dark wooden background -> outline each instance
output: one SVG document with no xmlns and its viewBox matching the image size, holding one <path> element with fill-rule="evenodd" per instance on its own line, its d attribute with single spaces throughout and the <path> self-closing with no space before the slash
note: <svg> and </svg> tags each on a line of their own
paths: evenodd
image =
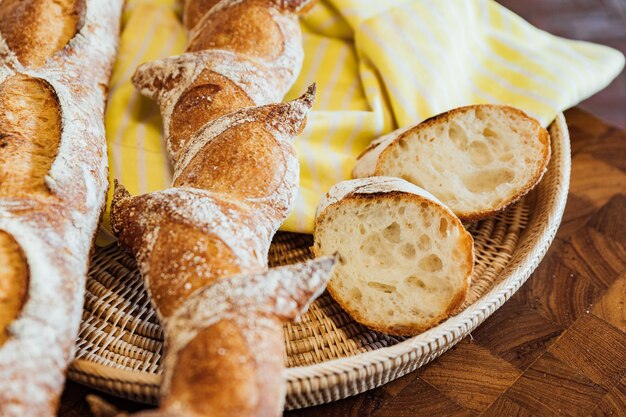
<svg viewBox="0 0 626 417">
<path fill-rule="evenodd" d="M 466 339 L 428 366 L 384 386 L 352 398 L 321 406 L 285 413 L 289 417 L 322 417 L 357 416 L 386 417 L 421 416 L 558 416 L 626 416 L 626 256 L 626 132 L 620 128 L 626 128 L 626 74 L 622 73 L 607 89 L 566 113 L 572 140 L 572 178 L 569 198 L 563 221 L 555 242 L 540 266 L 518 293 Z M 539 27 L 561 36 L 602 43 L 626 52 L 626 0 L 498 0 L 503 4 Z M 58 414 L 63 417 L 90 416 L 84 397 L 96 391 L 68 381 Z M 139 410 L 145 406 L 107 396 L 103 396 L 124 410 Z"/>
<path fill-rule="evenodd" d="M 498 2 L 515 12 L 536 26 L 553 34 L 573 39 L 582 40 L 600 43 L 617 49 L 626 55 L 626 0 L 498 0 Z M 622 73 L 609 87 L 582 103 L 581 107 L 587 110 L 614 125 L 626 128 L 626 71 Z"/>
<path fill-rule="evenodd" d="M 356 397 L 317 407 L 287 413 L 287 417 L 398 417 L 421 416 L 626 416 L 626 314 L 624 307 L 626 292 L 626 131 L 610 126 L 583 110 L 574 109 L 566 112 L 573 143 L 571 188 L 562 225 L 550 250 L 538 268 L 517 293 L 467 338 L 432 363 L 400 379 Z"/>
</svg>

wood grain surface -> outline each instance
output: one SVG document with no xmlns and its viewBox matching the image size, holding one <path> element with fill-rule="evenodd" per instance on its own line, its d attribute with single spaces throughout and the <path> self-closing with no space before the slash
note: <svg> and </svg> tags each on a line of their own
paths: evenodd
<svg viewBox="0 0 626 417">
<path fill-rule="evenodd" d="M 562 225 L 550 250 L 538 268 L 520 290 L 469 337 L 427 366 L 375 390 L 334 403 L 285 413 L 285 417 L 327 417 L 352 416 L 391 417 L 414 416 L 556 416 L 626 416 L 626 314 L 624 307 L 626 296 L 626 131 L 610 126 L 583 110 L 573 109 L 566 112 L 572 143 L 572 176 L 568 201 Z M 59 415 L 63 417 L 90 416 L 84 397 L 94 390 L 69 382 L 61 402 Z M 105 399 L 126 410 L 139 410 L 146 406 L 104 395 Z"/>
</svg>

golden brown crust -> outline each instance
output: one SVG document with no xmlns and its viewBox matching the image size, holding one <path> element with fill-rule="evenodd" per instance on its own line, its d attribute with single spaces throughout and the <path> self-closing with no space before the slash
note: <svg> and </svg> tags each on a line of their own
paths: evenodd
<svg viewBox="0 0 626 417">
<path fill-rule="evenodd" d="M 111 208 L 110 224 L 121 244 L 137 257 L 144 276 L 154 304 L 162 319 L 168 318 L 188 295 L 199 288 L 206 287 L 221 277 L 265 267 L 267 249 L 272 233 L 289 210 L 297 183 L 296 154 L 288 138 L 296 135 L 304 128 L 305 120 L 304 111 L 312 105 L 312 90 L 294 102 L 275 104 L 241 110 L 225 117 L 234 121 L 244 120 L 214 136 L 191 157 L 188 165 L 182 169 L 169 190 L 133 197 L 117 182 Z M 231 225 L 226 227 L 220 223 L 228 220 Z"/>
<path fill-rule="evenodd" d="M 179 151 L 182 145 L 197 131 L 208 122 L 243 107 L 253 106 L 254 102 L 246 93 L 233 82 L 224 76 L 213 71 L 207 69 L 202 71 L 196 79 L 185 91 L 178 100 L 174 107 L 170 124 L 170 142 L 171 150 L 175 153 Z"/>
<path fill-rule="evenodd" d="M 229 1 L 209 0 L 185 1 L 183 20 L 187 29 L 192 30 L 192 36 L 187 47 L 187 51 L 192 52 L 207 49 L 225 49 L 233 52 L 270 60 L 275 58 L 283 52 L 284 41 L 279 27 L 272 16 L 275 11 L 297 15 L 306 13 L 314 6 L 317 0 L 247 0 L 227 9 L 225 13 L 218 13 L 212 14 L 211 10 L 216 6 L 221 7 L 226 3 L 234 3 Z"/>
<path fill-rule="evenodd" d="M 161 407 L 150 415 L 198 416 L 202 415 L 277 416 L 281 414 L 284 396 L 282 319 L 291 319 L 263 310 L 269 300 L 259 299 L 254 291 L 239 296 L 258 306 L 260 310 L 240 309 L 209 317 L 211 324 L 180 313 L 203 292 L 232 281 L 235 274 L 247 274 L 265 269 L 271 237 L 293 206 L 298 182 L 297 158 L 291 141 L 305 127 L 307 110 L 313 105 L 314 86 L 301 98 L 288 103 L 269 104 L 283 95 L 294 80 L 302 59 L 299 27 L 293 10 L 312 1 L 229 0 L 187 1 L 184 7 L 184 22 L 192 31 L 185 55 L 142 65 L 133 76 L 133 83 L 146 95 L 158 100 L 165 123 L 169 151 L 174 167 L 173 188 L 132 198 L 121 186 L 116 188 L 111 210 L 111 226 L 123 245 L 136 256 L 153 303 L 165 325 L 166 347 Z M 212 306 L 197 304 L 191 310 L 196 314 Z"/>
<path fill-rule="evenodd" d="M 335 288 L 332 279 L 327 286 L 327 290 L 333 298 L 350 316 L 355 321 L 373 330 L 396 336 L 413 336 L 423 332 L 437 325 L 455 313 L 467 297 L 470 284 L 468 280 L 463 287 L 459 288 L 450 302 L 445 312 L 432 318 L 426 325 L 414 323 L 403 324 L 374 321 L 360 310 L 351 308 L 355 302 L 344 298 L 342 292 Z M 441 210 L 440 206 L 430 200 L 417 195 L 398 191 L 377 192 L 365 194 L 360 194 L 356 190 L 349 193 L 336 202 L 328 206 L 316 217 L 315 224 L 316 229 L 328 220 L 331 210 L 348 201 L 359 201 L 365 203 L 374 200 L 379 201 L 383 200 L 398 201 L 404 200 L 428 205 L 434 210 Z M 469 233 L 464 233 L 463 237 L 461 253 L 465 254 L 465 264 L 470 272 L 473 270 L 474 261 L 473 238 Z M 458 228 L 465 230 L 460 220 L 450 213 L 448 220 Z M 318 245 L 314 244 L 311 249 L 315 257 L 324 256 Z"/>
<path fill-rule="evenodd" d="M 169 317 L 191 293 L 198 289 L 210 285 L 223 275 L 232 275 L 243 272 L 237 262 L 232 249 L 218 236 L 209 234 L 190 225 L 171 222 L 161 222 L 160 232 L 152 250 L 149 261 L 150 267 L 150 279 L 148 283 L 152 297 L 153 303 L 163 317 Z M 185 269 L 197 269 L 198 273 L 186 275 L 180 273 L 181 263 L 173 260 L 184 259 L 189 253 L 194 253 L 194 257 L 185 261 Z M 185 279 L 181 286 L 174 281 Z"/>
<path fill-rule="evenodd" d="M 220 234 L 221 229 L 186 218 L 184 210 L 180 212 L 176 210 L 183 207 L 188 198 L 196 198 L 203 205 L 199 195 L 189 197 L 182 191 L 177 195 L 162 195 L 158 193 L 132 197 L 120 186 L 116 183 L 110 221 L 113 230 L 120 239 L 120 244 L 136 256 L 142 271 L 149 267 L 150 274 L 143 274 L 152 302 L 160 316 L 164 320 L 171 316 L 181 304 L 192 292 L 209 285 L 224 276 L 252 270 L 249 266 L 240 262 L 234 246 L 228 244 Z M 217 217 L 223 212 L 233 213 L 238 211 L 241 224 L 240 233 L 244 239 L 246 228 L 252 221 L 250 215 L 239 205 L 223 200 L 211 198 L 210 202 L 216 209 L 212 214 Z"/>
<path fill-rule="evenodd" d="M 385 148 L 378 157 L 376 167 L 373 175 L 377 176 L 381 176 L 385 175 L 381 166 L 381 162 L 392 153 L 394 145 L 398 144 L 403 138 L 417 130 L 421 130 L 437 124 L 445 124 L 457 114 L 466 112 L 472 109 L 482 108 L 501 109 L 507 112 L 512 113 L 531 122 L 539 132 L 539 141 L 542 145 L 542 164 L 538 166 L 532 178 L 523 189 L 521 189 L 515 194 L 510 196 L 499 204 L 497 208 L 480 212 L 456 212 L 455 214 L 464 222 L 469 223 L 492 217 L 518 201 L 535 187 L 540 181 L 547 169 L 551 154 L 550 136 L 547 130 L 540 125 L 538 121 L 530 117 L 523 111 L 517 108 L 504 105 L 484 104 L 459 107 L 427 119 L 397 136 L 390 145 Z M 365 154 L 377 146 L 371 145 L 365 151 L 360 154 L 357 160 L 362 158 Z"/>
<path fill-rule="evenodd" d="M 283 410 L 276 408 L 275 399 L 284 396 L 281 384 L 284 355 L 284 346 L 281 320 L 274 317 L 256 317 L 254 312 L 244 324 L 228 319 L 224 319 L 206 328 L 200 333 L 179 353 L 178 362 L 185 365 L 176 368 L 172 376 L 172 387 L 169 394 L 162 403 L 162 407 L 175 411 L 180 407 L 189 408 L 180 410 L 189 415 L 210 416 L 269 417 L 279 415 Z"/>
<path fill-rule="evenodd" d="M 61 111 L 58 99 L 52 88 L 46 81 L 21 74 L 16 74 L 0 85 L 0 198 L 24 196 L 34 197 L 34 193 L 48 192 L 44 180 L 57 154 L 61 136 Z"/>
<path fill-rule="evenodd" d="M 27 294 L 29 273 L 26 258 L 21 248 L 10 234 L 0 230 L 0 348 L 10 336 L 8 327 L 19 315 L 26 300 Z"/>
<path fill-rule="evenodd" d="M 186 0 L 184 5 L 183 18 L 183 22 L 186 28 L 190 30 L 194 28 L 196 25 L 202 18 L 210 9 L 222 0 Z"/>
<path fill-rule="evenodd" d="M 110 75 L 114 57 L 122 0 L 3 0 L 0 4 L 0 157 L 0 414 L 7 417 L 27 416 L 41 417 L 54 415 L 62 388 L 66 369 L 73 356 L 73 347 L 81 319 L 84 287 L 90 251 L 106 199 L 107 181 L 106 144 L 103 119 L 105 97 L 101 95 Z"/>
<path fill-rule="evenodd" d="M 81 18 L 84 8 L 84 0 L 42 0 L 34 1 L 12 0 L 3 0 L 0 4 L 0 32 L 4 37 L 10 49 L 15 53 L 22 64 L 29 67 L 38 67 L 43 65 L 48 58 L 65 47 L 78 31 Z"/>
<path fill-rule="evenodd" d="M 199 151 L 174 182 L 174 186 L 189 186 L 197 188 L 210 189 L 216 192 L 229 193 L 238 198 L 255 198 L 264 197 L 275 192 L 280 185 L 285 174 L 286 167 L 281 146 L 275 139 L 273 134 L 267 131 L 263 123 L 257 122 L 243 124 L 228 130 L 211 141 L 211 145 Z"/>
<path fill-rule="evenodd" d="M 267 6 L 266 1 L 245 1 L 224 9 L 219 13 L 208 13 L 196 25 L 186 50 L 192 52 L 210 49 L 224 49 L 235 53 L 268 60 L 272 60 L 278 57 L 283 51 L 284 41 L 281 30 L 272 15 L 274 9 Z"/>
</svg>

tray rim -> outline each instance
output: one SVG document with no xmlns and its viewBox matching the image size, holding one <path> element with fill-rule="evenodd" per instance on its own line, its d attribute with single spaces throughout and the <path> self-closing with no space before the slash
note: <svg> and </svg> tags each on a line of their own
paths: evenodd
<svg viewBox="0 0 626 417">
<path fill-rule="evenodd" d="M 337 400 L 361 393 L 387 383 L 420 367 L 436 358 L 460 341 L 491 315 L 519 289 L 539 264 L 553 241 L 561 221 L 568 196 L 571 166 L 569 131 L 563 113 L 559 113 L 550 126 L 550 131 L 555 130 L 559 135 L 553 135 L 552 147 L 558 137 L 559 155 L 557 178 L 553 192 L 554 200 L 550 209 L 542 213 L 548 220 L 541 227 L 541 231 L 525 254 L 516 263 L 510 262 L 501 273 L 505 278 L 495 285 L 478 300 L 457 315 L 432 329 L 394 345 L 377 349 L 351 356 L 322 362 L 312 365 L 287 368 L 284 373 L 287 384 L 286 409 L 302 408 Z M 137 388 L 142 389 L 124 397 L 153 404 L 152 396 L 158 392 L 161 376 L 154 374 L 120 369 L 82 359 L 73 360 L 68 373 L 69 379 L 118 395 Z M 104 383 L 113 384 L 105 388 Z"/>
</svg>

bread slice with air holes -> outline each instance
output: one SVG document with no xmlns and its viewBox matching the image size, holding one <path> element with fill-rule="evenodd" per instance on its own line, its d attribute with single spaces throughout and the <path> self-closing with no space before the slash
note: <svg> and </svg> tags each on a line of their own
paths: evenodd
<svg viewBox="0 0 626 417">
<path fill-rule="evenodd" d="M 359 157 L 353 172 L 355 178 L 382 175 L 402 178 L 427 190 L 438 198 L 464 221 L 475 221 L 491 216 L 518 200 L 532 189 L 540 180 L 546 170 L 550 157 L 550 138 L 548 132 L 535 120 L 516 108 L 498 105 L 475 105 L 455 109 L 429 119 L 414 127 L 398 130 L 375 141 Z"/>
<path fill-rule="evenodd" d="M 331 295 L 354 320 L 374 330 L 394 335 L 415 335 L 434 326 L 451 315 L 466 300 L 474 261 L 473 240 L 460 221 L 448 208 L 426 191 L 401 179 L 388 177 L 372 177 L 341 182 L 334 186 L 322 200 L 316 212 L 313 253 L 317 256 L 338 253 L 339 262 L 327 287 Z"/>
</svg>

